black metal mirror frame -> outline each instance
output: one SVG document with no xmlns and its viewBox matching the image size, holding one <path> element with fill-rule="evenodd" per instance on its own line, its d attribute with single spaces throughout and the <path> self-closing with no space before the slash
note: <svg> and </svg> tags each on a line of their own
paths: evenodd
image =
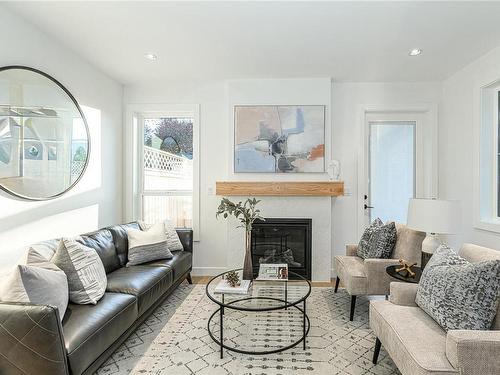
<svg viewBox="0 0 500 375">
<path fill-rule="evenodd" d="M 69 97 L 76 107 L 83 121 L 87 135 L 87 157 L 81 173 L 77 178 L 68 188 L 61 192 L 52 196 L 40 198 L 29 197 L 13 191 L 7 188 L 0 183 L 0 189 L 16 197 L 24 200 L 37 201 L 42 201 L 54 199 L 60 197 L 72 189 L 81 179 L 85 173 L 90 160 L 91 148 L 90 132 L 86 118 L 80 106 L 75 98 L 68 89 L 57 80 L 55 78 L 44 72 L 35 68 L 19 65 L 12 65 L 8 66 L 0 67 L 0 73 L 6 70 L 11 70 L 16 69 L 30 71 L 41 75 L 50 80 L 63 90 L 65 94 Z"/>
</svg>

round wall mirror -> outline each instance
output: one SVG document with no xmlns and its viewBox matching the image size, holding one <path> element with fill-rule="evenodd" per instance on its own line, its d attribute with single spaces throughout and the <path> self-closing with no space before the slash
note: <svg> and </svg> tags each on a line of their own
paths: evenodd
<svg viewBox="0 0 500 375">
<path fill-rule="evenodd" d="M 68 90 L 52 77 L 36 69 L 19 66 L 0 67 L 0 188 L 18 197 L 31 200 L 43 200 L 55 198 L 70 190 L 84 174 L 89 159 L 90 141 L 88 128 L 83 112 L 75 99 Z"/>
</svg>

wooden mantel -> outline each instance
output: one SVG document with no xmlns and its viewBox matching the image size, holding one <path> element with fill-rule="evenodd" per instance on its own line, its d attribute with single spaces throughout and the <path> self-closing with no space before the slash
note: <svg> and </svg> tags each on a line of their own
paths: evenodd
<svg viewBox="0 0 500 375">
<path fill-rule="evenodd" d="M 270 182 L 246 181 L 216 181 L 216 194 L 223 196 L 340 196 L 344 195 L 344 181 L 274 181 Z"/>
</svg>

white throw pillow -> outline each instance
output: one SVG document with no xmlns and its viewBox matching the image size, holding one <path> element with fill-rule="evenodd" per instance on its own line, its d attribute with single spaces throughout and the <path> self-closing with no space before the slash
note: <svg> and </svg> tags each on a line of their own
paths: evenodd
<svg viewBox="0 0 500 375">
<path fill-rule="evenodd" d="M 86 246 L 76 241 L 76 239 L 64 238 L 60 242 L 59 246 L 51 261 L 66 273 L 68 281 L 70 299 L 73 303 L 80 304 L 96 304 L 101 299 L 105 292 L 107 284 L 107 279 L 105 270 L 102 262 L 95 249 Z"/>
<path fill-rule="evenodd" d="M 145 231 L 131 228 L 127 230 L 129 248 L 128 249 L 128 260 L 127 267 L 161 259 L 169 259 L 173 257 L 167 245 L 167 235 L 166 235 L 163 223 L 159 223 L 152 226 L 149 230 Z"/>
<path fill-rule="evenodd" d="M 30 303 L 44 305 L 51 305 L 58 308 L 60 320 L 63 319 L 68 303 L 69 294 L 66 274 L 52 263 L 46 262 L 42 263 L 27 265 L 17 265 L 3 281 L 0 287 L 0 300 L 4 302 L 13 302 Z"/>
<path fill-rule="evenodd" d="M 180 251 L 184 250 L 184 248 L 177 232 L 172 222 L 168 219 L 164 221 L 164 227 L 165 233 L 167 237 L 167 246 L 170 251 Z M 139 220 L 139 225 L 142 230 L 145 231 L 149 230 L 154 224 L 149 224 Z"/>
</svg>

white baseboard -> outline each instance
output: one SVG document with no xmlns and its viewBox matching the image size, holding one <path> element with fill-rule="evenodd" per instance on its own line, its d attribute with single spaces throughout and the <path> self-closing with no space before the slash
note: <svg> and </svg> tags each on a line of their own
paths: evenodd
<svg viewBox="0 0 500 375">
<path fill-rule="evenodd" d="M 215 276 L 228 270 L 228 268 L 220 267 L 193 267 L 192 272 L 191 271 L 192 276 Z"/>
</svg>

